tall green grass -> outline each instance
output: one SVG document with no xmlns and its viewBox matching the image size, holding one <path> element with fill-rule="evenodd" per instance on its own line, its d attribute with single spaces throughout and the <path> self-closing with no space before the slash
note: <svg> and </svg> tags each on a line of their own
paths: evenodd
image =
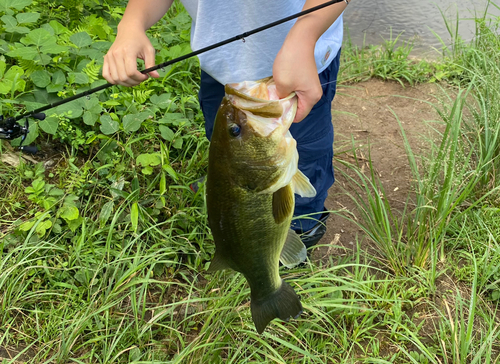
<svg viewBox="0 0 500 364">
<path fill-rule="evenodd" d="M 436 108 L 443 124 L 427 156 L 416 155 L 405 137 L 406 148 L 415 184 L 404 211 L 394 209 L 372 167 L 367 175 L 353 165 L 350 180 L 359 192 L 351 195 L 359 210 L 354 212 L 365 235 L 378 247 L 375 258 L 359 250 L 346 257 L 329 256 L 327 262 L 313 262 L 306 266 L 280 272 L 300 296 L 306 312 L 298 319 L 287 323 L 274 321 L 262 336 L 255 332 L 250 316 L 249 289 L 241 275 L 233 272 L 207 273 L 205 269 L 214 249 L 208 226 L 202 193 L 192 194 L 187 185 L 205 173 L 207 144 L 200 126 L 194 126 L 182 149 L 171 150 L 150 134 L 98 143 L 99 152 L 87 157 L 78 165 L 80 155 L 67 155 L 52 172 L 24 165 L 17 169 L 2 166 L 1 186 L 12 193 L 1 197 L 2 226 L 0 245 L 0 346 L 14 353 L 6 362 L 53 363 L 405 363 L 498 363 L 500 349 L 497 305 L 500 301 L 500 260 L 498 192 L 498 121 L 500 98 L 498 87 L 500 43 L 494 23 L 478 18 L 478 38 L 470 45 L 457 42 L 453 54 L 437 66 L 408 60 L 409 45 L 398 49 L 393 38 L 381 48 L 359 49 L 344 47 L 343 81 L 375 76 L 407 83 L 436 79 L 436 71 L 451 69 L 444 77 L 456 87 Z M 42 234 L 37 228 L 52 213 L 28 202 L 23 191 L 40 175 L 53 184 L 82 191 L 78 207 L 83 221 L 77 228 Z M 163 162 L 150 175 L 132 171 L 136 155 L 155 152 Z M 190 108 L 195 100 L 194 87 L 179 85 L 183 107 Z M 26 215 L 34 218 L 36 224 L 20 231 Z M 32 211 L 18 211 L 25 203 Z M 13 206 L 14 200 L 21 201 L 21 207 Z M 375 53 L 374 64 L 368 61 Z"/>
</svg>

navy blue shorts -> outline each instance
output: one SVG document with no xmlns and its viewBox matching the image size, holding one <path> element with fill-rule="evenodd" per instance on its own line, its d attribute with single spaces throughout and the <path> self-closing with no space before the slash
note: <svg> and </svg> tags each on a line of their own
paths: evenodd
<svg viewBox="0 0 500 364">
<path fill-rule="evenodd" d="M 334 173 L 332 164 L 333 154 L 333 144 L 334 134 L 332 122 L 331 105 L 336 92 L 336 84 L 340 61 L 340 52 L 325 71 L 318 74 L 323 88 L 323 95 L 319 102 L 315 105 L 307 117 L 299 123 L 294 123 L 290 129 L 292 136 L 296 139 L 299 156 L 299 168 L 310 180 L 317 192 L 316 196 L 312 198 L 303 198 L 296 195 L 296 200 L 294 216 L 308 215 L 308 218 L 294 219 L 292 223 L 292 229 L 304 231 L 310 230 L 317 222 L 324 210 L 324 205 L 329 189 L 334 183 Z M 211 138 L 215 119 L 218 109 L 224 96 L 224 86 L 202 70 L 199 95 L 200 105 L 205 118 L 205 127 L 207 138 Z"/>
</svg>

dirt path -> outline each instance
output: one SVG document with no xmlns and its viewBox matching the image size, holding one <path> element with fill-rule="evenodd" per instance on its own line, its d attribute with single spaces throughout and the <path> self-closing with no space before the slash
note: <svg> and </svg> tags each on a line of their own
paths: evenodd
<svg viewBox="0 0 500 364">
<path fill-rule="evenodd" d="M 436 102 L 435 96 L 439 91 L 438 86 L 430 84 L 402 87 L 398 82 L 386 82 L 378 80 L 370 80 L 350 86 L 342 86 L 338 88 L 337 95 L 332 105 L 335 134 L 334 148 L 336 156 L 334 163 L 336 182 L 330 190 L 326 205 L 329 210 L 345 209 L 355 213 L 355 204 L 345 192 L 355 192 L 352 186 L 340 171 L 348 171 L 339 161 L 346 161 L 354 164 L 353 141 L 356 148 L 357 161 L 369 171 L 368 158 L 370 158 L 388 195 L 392 206 L 398 209 L 404 208 L 411 188 L 411 174 L 399 124 L 394 114 L 399 118 L 414 151 L 425 149 L 428 144 L 423 136 L 429 133 L 428 121 L 437 120 L 437 114 L 428 102 Z M 332 214 L 327 223 L 327 233 L 320 243 L 336 245 L 351 249 L 356 246 L 356 239 L 362 241 L 362 234 L 358 227 L 337 214 Z M 322 247 L 314 251 L 314 257 L 320 258 L 338 249 Z"/>
</svg>

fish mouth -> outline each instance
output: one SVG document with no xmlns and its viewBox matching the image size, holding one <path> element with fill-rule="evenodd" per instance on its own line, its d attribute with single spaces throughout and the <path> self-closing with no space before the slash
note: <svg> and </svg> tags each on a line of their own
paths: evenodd
<svg viewBox="0 0 500 364">
<path fill-rule="evenodd" d="M 297 106 L 297 98 L 295 93 L 292 93 L 286 97 L 281 99 L 277 96 L 276 86 L 272 77 L 256 81 L 246 81 L 239 83 L 225 85 L 226 96 L 232 104 L 246 114 L 247 122 L 255 132 L 264 137 L 268 136 L 273 132 L 278 133 L 282 136 L 286 136 L 289 129 L 295 117 Z M 281 133 L 276 130 L 281 128 Z"/>
</svg>

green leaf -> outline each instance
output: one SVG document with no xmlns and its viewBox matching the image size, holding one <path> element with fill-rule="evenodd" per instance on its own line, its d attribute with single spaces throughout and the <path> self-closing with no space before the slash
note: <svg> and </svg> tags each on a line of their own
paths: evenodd
<svg viewBox="0 0 500 364">
<path fill-rule="evenodd" d="M 10 33 L 27 34 L 30 32 L 30 29 L 26 27 L 23 27 L 17 26 L 15 27 L 10 29 L 9 31 Z"/>
<path fill-rule="evenodd" d="M 6 10 L 9 8 L 13 8 L 17 10 L 21 10 L 32 3 L 32 0 L 0 0 L 0 10 Z"/>
<path fill-rule="evenodd" d="M 0 79 L 2 78 L 5 72 L 6 68 L 6 63 L 4 61 L 0 60 Z"/>
<path fill-rule="evenodd" d="M 37 29 L 31 30 L 30 33 L 21 40 L 24 44 L 30 45 L 31 44 L 36 46 L 39 47 L 50 45 L 56 43 L 56 40 L 47 30 L 40 28 Z"/>
<path fill-rule="evenodd" d="M 13 16 L 9 15 L 3 15 L 0 19 L 5 25 L 6 31 L 9 32 L 13 32 L 8 29 L 11 29 L 16 27 L 18 23 L 17 21 Z"/>
<path fill-rule="evenodd" d="M 42 24 L 41 27 L 42 28 L 48 31 L 51 35 L 51 36 L 55 36 L 55 32 L 53 28 L 48 24 L 44 23 L 46 24 Z"/>
<path fill-rule="evenodd" d="M 131 213 L 130 214 L 132 226 L 134 232 L 137 231 L 138 225 L 138 214 L 139 216 L 138 209 L 138 203 L 136 202 L 132 205 L 131 209 Z"/>
<path fill-rule="evenodd" d="M 61 34 L 67 31 L 67 28 L 55 20 L 53 20 L 49 22 L 50 27 L 51 26 L 55 33 L 57 35 Z"/>
<path fill-rule="evenodd" d="M 12 66 L 7 72 L 3 74 L 3 78 L 0 79 L 0 94 L 7 94 L 13 91 L 23 91 L 25 87 L 25 81 L 20 78 L 24 73 L 23 69 L 18 66 Z M 4 66 L 1 72 L 3 73 Z"/>
<path fill-rule="evenodd" d="M 78 208 L 72 205 L 63 205 L 59 210 L 60 217 L 67 221 L 74 220 L 78 218 L 79 216 L 79 212 Z"/>
<path fill-rule="evenodd" d="M 83 113 L 83 110 L 81 100 L 75 100 L 68 103 L 61 105 L 56 108 L 56 113 L 59 114 L 63 114 L 67 116 L 68 118 L 73 119 L 81 117 Z"/>
<path fill-rule="evenodd" d="M 4 23 L 5 25 L 5 31 L 9 33 L 13 33 L 26 34 L 30 32 L 29 28 L 24 27 L 20 27 L 18 26 L 18 22 L 13 16 L 9 15 L 5 15 L 0 18 Z"/>
<path fill-rule="evenodd" d="M 89 270 L 85 269 L 81 268 L 83 269 L 80 269 L 75 273 L 74 278 L 76 280 L 81 284 L 85 286 L 88 286 L 89 278 L 93 276 L 92 272 Z"/>
<path fill-rule="evenodd" d="M 174 141 L 173 146 L 173 147 L 177 149 L 181 149 L 183 145 L 183 139 L 179 137 L 179 138 Z"/>
<path fill-rule="evenodd" d="M 24 71 L 21 67 L 17 66 L 13 66 L 5 73 L 4 78 L 9 80 L 13 81 L 20 76 L 24 75 Z"/>
<path fill-rule="evenodd" d="M 58 188 L 51 185 L 47 185 L 47 187 L 51 186 L 48 195 L 51 196 L 57 196 L 59 197 L 64 195 L 64 190 Z"/>
<path fill-rule="evenodd" d="M 63 90 L 63 86 L 66 82 L 66 78 L 62 70 L 57 70 L 52 76 L 52 81 L 47 87 L 47 92 L 51 93 L 52 92 L 57 92 Z"/>
<path fill-rule="evenodd" d="M 134 362 L 134 361 L 138 362 L 141 359 L 142 355 L 141 350 L 137 347 L 133 347 L 129 352 L 129 362 Z"/>
<path fill-rule="evenodd" d="M 49 134 L 55 135 L 58 128 L 59 122 L 58 118 L 54 117 L 48 117 L 44 120 L 39 121 L 39 127 L 45 132 Z"/>
<path fill-rule="evenodd" d="M 162 109 L 166 109 L 172 103 L 171 99 L 171 95 L 168 93 L 163 93 L 165 94 L 151 96 L 150 101 L 156 106 Z"/>
<path fill-rule="evenodd" d="M 140 112 L 142 113 L 132 114 L 128 114 L 124 116 L 122 121 L 123 123 L 123 127 L 126 132 L 133 132 L 139 130 L 141 126 L 143 121 L 147 119 L 149 115 L 149 113 L 145 112 Z"/>
<path fill-rule="evenodd" d="M 50 75 L 47 71 L 43 70 L 38 70 L 34 72 L 33 72 L 31 76 L 31 78 L 33 82 L 36 86 L 40 88 L 44 88 L 50 84 L 51 80 Z"/>
<path fill-rule="evenodd" d="M 40 13 L 18 13 L 16 16 L 18 23 L 21 24 L 33 23 L 37 21 L 39 18 L 40 17 Z"/>
<path fill-rule="evenodd" d="M 157 153 L 149 154 L 151 153 L 143 153 L 145 154 L 140 154 L 136 159 L 136 163 L 141 165 L 145 167 L 150 166 L 156 166 L 160 164 L 161 162 L 161 158 L 159 154 Z"/>
<path fill-rule="evenodd" d="M 49 54 L 40 53 L 35 56 L 33 60 L 43 66 L 50 64 L 52 60 L 51 56 L 47 55 Z"/>
<path fill-rule="evenodd" d="M 55 85 L 49 84 L 46 88 L 47 92 L 50 93 L 55 93 L 63 90 L 65 88 L 61 85 Z"/>
<path fill-rule="evenodd" d="M 47 104 L 62 100 L 56 95 L 52 95 L 47 92 L 47 90 L 43 89 L 38 89 L 32 93 L 35 97 L 36 102 L 40 104 Z M 38 104 L 37 107 L 39 106 Z"/>
<path fill-rule="evenodd" d="M 72 72 L 68 73 L 68 80 L 70 83 L 83 84 L 88 84 L 89 82 L 89 78 L 87 74 L 79 72 Z"/>
<path fill-rule="evenodd" d="M 492 292 L 492 300 L 500 300 L 500 290 L 496 290 Z"/>
<path fill-rule="evenodd" d="M 45 220 L 37 225 L 36 229 L 35 229 L 37 234 L 39 237 L 43 237 L 46 233 L 46 230 L 51 228 L 52 226 L 52 222 L 49 220 Z"/>
<path fill-rule="evenodd" d="M 162 166 L 163 170 L 167 172 L 172 179 L 174 179 L 174 181 L 177 181 L 178 177 L 176 172 L 175 171 L 170 165 L 166 164 Z"/>
<path fill-rule="evenodd" d="M 95 125 L 95 122 L 98 120 L 99 116 L 98 114 L 95 114 L 89 111 L 85 111 L 83 115 L 83 119 L 84 123 L 91 126 Z"/>
<path fill-rule="evenodd" d="M 108 220 L 112 213 L 114 209 L 114 202 L 112 201 L 106 202 L 103 206 L 99 215 L 99 220 L 101 224 L 105 224 Z"/>
<path fill-rule="evenodd" d="M 188 120 L 183 114 L 179 113 L 166 113 L 163 118 L 158 121 L 159 123 L 163 124 L 178 125 L 185 124 Z"/>
<path fill-rule="evenodd" d="M 145 175 L 151 175 L 153 172 L 153 168 L 151 167 L 146 167 L 142 169 L 141 172 Z"/>
<path fill-rule="evenodd" d="M 66 78 L 62 70 L 58 70 L 52 74 L 52 84 L 57 85 L 64 85 L 65 81 L 66 83 Z"/>
<path fill-rule="evenodd" d="M 87 32 L 83 31 L 83 32 L 76 33 L 74 34 L 70 37 L 70 41 L 74 44 L 79 48 L 80 48 L 91 45 L 92 43 L 92 39 Z"/>
<path fill-rule="evenodd" d="M 119 130 L 119 126 L 118 122 L 114 121 L 109 115 L 101 115 L 100 120 L 101 124 L 100 129 L 103 134 L 108 135 L 112 134 L 118 131 Z"/>
<path fill-rule="evenodd" d="M 7 56 L 15 58 L 20 58 L 26 60 L 34 60 L 37 55 L 38 57 L 38 53 L 36 49 L 32 47 L 21 46 L 20 48 L 17 48 L 13 50 L 6 53 Z"/>
<path fill-rule="evenodd" d="M 19 226 L 19 230 L 24 231 L 28 231 L 32 228 L 35 223 L 35 222 L 33 219 L 32 221 L 28 221 L 24 223 Z"/>
<path fill-rule="evenodd" d="M 81 216 L 76 219 L 72 220 L 70 220 L 66 221 L 68 226 L 72 232 L 75 232 L 77 228 L 81 226 L 84 220 Z"/>
<path fill-rule="evenodd" d="M 102 107 L 99 103 L 99 99 L 96 95 L 92 95 L 94 96 L 83 99 L 83 105 L 84 109 L 91 112 L 95 114 L 100 114 L 102 111 Z"/>
<path fill-rule="evenodd" d="M 57 44 L 53 43 L 55 44 L 48 44 L 41 47 L 41 52 L 47 54 L 58 54 L 66 52 L 69 48 L 66 46 L 61 45 Z"/>
<path fill-rule="evenodd" d="M 159 128 L 161 135 L 164 139 L 170 142 L 171 141 L 174 139 L 175 134 L 169 127 L 162 125 L 160 125 Z"/>
<path fill-rule="evenodd" d="M 13 82 L 9 80 L 0 80 L 0 94 L 6 95 L 10 93 L 12 89 Z"/>
</svg>

